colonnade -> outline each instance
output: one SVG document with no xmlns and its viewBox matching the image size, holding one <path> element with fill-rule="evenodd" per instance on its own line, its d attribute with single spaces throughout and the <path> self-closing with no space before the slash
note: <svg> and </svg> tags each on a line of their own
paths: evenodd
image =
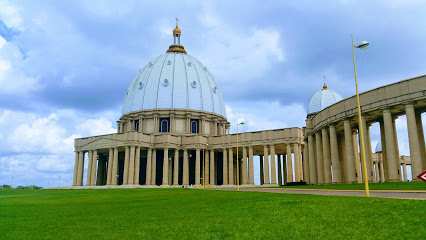
<svg viewBox="0 0 426 240">
<path fill-rule="evenodd" d="M 356 118 L 348 118 L 343 120 L 343 131 L 337 132 L 336 127 L 338 124 L 341 130 L 341 122 L 330 123 L 314 130 L 310 118 L 306 119 L 307 127 L 307 140 L 309 163 L 309 183 L 313 184 L 348 183 L 359 183 L 364 181 L 362 171 L 364 164 L 361 164 L 357 137 L 359 136 L 357 129 L 359 125 Z M 362 115 L 361 122 L 363 129 L 363 135 L 365 150 L 366 168 L 369 182 L 379 181 L 382 182 L 396 182 L 402 180 L 400 166 L 400 160 L 395 122 L 397 116 L 391 112 L 391 108 L 380 109 L 380 115 L 376 118 L 369 118 L 368 114 Z M 426 157 L 425 143 L 421 118 L 421 111 L 416 111 L 412 102 L 404 104 L 405 113 L 407 120 L 407 124 L 411 161 L 411 169 L 413 178 L 425 170 L 426 164 Z M 382 160 L 374 163 L 371 145 L 370 127 L 373 122 L 379 122 L 382 147 Z M 405 171 L 403 176 L 407 176 Z"/>
<path fill-rule="evenodd" d="M 159 185 L 165 186 L 174 185 L 190 185 L 190 175 L 193 174 L 195 179 L 191 184 L 198 185 L 218 185 L 237 185 L 237 176 L 239 176 L 239 185 L 254 185 L 254 146 L 243 146 L 238 148 L 238 160 L 236 148 L 224 147 L 220 149 L 213 149 L 198 147 L 194 149 L 160 148 L 144 148 L 132 145 L 120 148 L 98 149 L 86 151 L 76 151 L 74 171 L 73 186 L 83 186 L 84 156 L 87 151 L 88 159 L 86 186 L 109 185 L 119 185 L 119 178 L 122 185 L 140 185 L 140 175 L 145 177 L 144 185 Z M 261 172 L 260 170 L 261 184 L 274 185 L 280 185 L 293 181 L 293 167 L 295 181 L 303 180 L 303 145 L 296 143 L 285 144 L 285 151 L 277 153 L 273 144 L 263 146 L 263 151 L 260 156 Z M 158 184 L 157 175 L 161 174 L 158 170 L 157 154 L 158 149 L 163 151 L 162 168 L 161 184 Z M 122 178 L 120 178 L 119 150 L 124 151 L 124 160 L 122 160 L 121 172 Z M 146 166 L 141 167 L 141 150 L 145 150 L 143 158 L 146 156 Z M 195 162 L 195 166 L 190 173 L 190 159 Z M 141 168 L 147 170 L 143 176 L 140 172 Z M 195 153 L 195 158 L 191 155 Z M 239 171 L 237 172 L 237 164 Z"/>
</svg>

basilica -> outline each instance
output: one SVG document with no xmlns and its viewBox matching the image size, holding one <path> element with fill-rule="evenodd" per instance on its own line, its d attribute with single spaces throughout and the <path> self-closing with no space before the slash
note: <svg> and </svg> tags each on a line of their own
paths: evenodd
<svg viewBox="0 0 426 240">
<path fill-rule="evenodd" d="M 275 186 L 302 181 L 311 184 L 318 184 L 402 181 L 406 180 L 406 165 L 411 165 L 413 179 L 426 168 L 426 153 L 421 114 L 426 111 L 426 75 L 393 83 L 360 94 L 362 121 L 358 123 L 357 106 L 355 96 L 344 99 L 335 91 L 328 88 L 326 84 L 311 98 L 306 119 L 306 126 L 289 128 L 230 134 L 230 123 L 227 119 L 223 94 L 209 69 L 194 57 L 189 55 L 180 41 L 181 31 L 176 24 L 173 34 L 174 42 L 165 53 L 153 59 L 140 70 L 127 89 L 120 118 L 117 122 L 117 133 L 75 139 L 75 158 L 73 186 L 83 186 L 84 167 L 87 160 L 86 186 L 113 186 L 122 185 L 156 187 L 184 187 L 255 186 L 255 172 L 259 172 L 260 185 Z M 408 129 L 410 156 L 399 156 L 395 119 L 406 114 Z M 362 167 L 358 146 L 358 127 L 361 123 L 364 130 L 368 179 L 364 179 L 361 173 Z M 369 126 L 376 122 L 380 123 L 381 143 L 372 151 Z M 259 161 L 260 171 L 254 171 L 254 161 Z M 237 122 L 237 127 L 245 122 Z"/>
</svg>

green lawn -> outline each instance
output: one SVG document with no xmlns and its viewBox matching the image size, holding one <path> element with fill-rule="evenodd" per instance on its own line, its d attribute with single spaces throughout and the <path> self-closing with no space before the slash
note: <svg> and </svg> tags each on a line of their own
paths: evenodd
<svg viewBox="0 0 426 240">
<path fill-rule="evenodd" d="M 180 189 L 104 189 L 102 190 L 24 190 L 0 191 L 0 239 L 279 239 L 401 239 L 422 239 L 426 230 L 424 219 L 426 212 L 426 202 L 421 200 L 305 195 L 252 192 L 218 191 L 208 190 Z"/>
<path fill-rule="evenodd" d="M 426 190 L 426 182 L 420 181 L 415 182 L 396 182 L 374 183 L 369 183 L 369 189 L 372 190 Z M 290 188 L 313 189 L 328 189 L 351 190 L 365 190 L 365 183 L 359 184 L 342 184 L 320 185 L 314 185 L 292 186 L 282 186 L 279 188 Z"/>
</svg>

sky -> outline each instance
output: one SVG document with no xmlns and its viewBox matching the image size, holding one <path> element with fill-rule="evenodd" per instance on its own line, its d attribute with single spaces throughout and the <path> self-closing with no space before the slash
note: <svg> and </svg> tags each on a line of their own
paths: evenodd
<svg viewBox="0 0 426 240">
<path fill-rule="evenodd" d="M 240 132 L 304 126 L 308 105 L 312 96 L 322 88 L 325 73 L 328 88 L 336 91 L 346 98 L 355 94 L 351 38 L 353 33 L 355 45 L 364 40 L 370 42 L 370 48 L 365 51 L 356 50 L 357 69 L 360 92 L 402 80 L 426 74 L 426 1 L 303 1 L 71 1 L 0 1 L 0 185 L 7 184 L 22 185 L 57 186 L 61 176 L 61 186 L 71 186 L 74 161 L 74 139 L 78 138 L 115 132 L 126 90 L 138 71 L 152 59 L 164 53 L 173 40 L 172 31 L 175 26 L 175 17 L 179 18 L 179 27 L 182 31 L 181 43 L 189 54 L 201 61 L 213 74 L 224 95 L 228 120 L 232 124 L 242 117 L 246 122 Z M 400 155 L 409 155 L 409 150 L 406 121 L 404 115 L 396 120 Z M 371 131 L 373 150 L 380 138 L 378 124 L 373 124 Z"/>
</svg>

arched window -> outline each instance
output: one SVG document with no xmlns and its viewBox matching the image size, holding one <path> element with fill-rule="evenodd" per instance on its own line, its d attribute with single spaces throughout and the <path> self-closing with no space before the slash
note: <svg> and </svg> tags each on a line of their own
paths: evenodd
<svg viewBox="0 0 426 240">
<path fill-rule="evenodd" d="M 199 133 L 199 119 L 191 119 L 190 123 L 191 125 L 191 133 Z"/>
<path fill-rule="evenodd" d="M 170 119 L 168 118 L 160 118 L 160 122 L 159 126 L 160 126 L 159 132 L 170 132 Z"/>
<path fill-rule="evenodd" d="M 135 120 L 134 125 L 134 131 L 137 132 L 139 131 L 139 120 Z"/>
</svg>

